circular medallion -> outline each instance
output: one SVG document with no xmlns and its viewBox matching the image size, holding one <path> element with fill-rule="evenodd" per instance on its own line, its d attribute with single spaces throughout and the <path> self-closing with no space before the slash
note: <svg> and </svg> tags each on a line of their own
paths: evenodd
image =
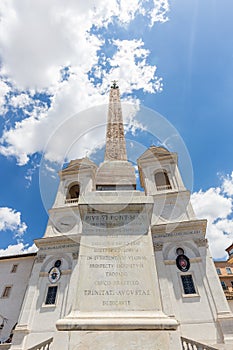
<svg viewBox="0 0 233 350">
<path fill-rule="evenodd" d="M 54 267 L 49 271 L 49 275 L 48 277 L 50 282 L 52 283 L 56 283 L 60 278 L 61 274 L 60 270 L 56 267 Z"/>
<path fill-rule="evenodd" d="M 182 270 L 180 271 L 185 272 L 189 270 L 190 266 L 190 262 L 188 258 L 188 257 L 183 254 L 179 255 L 178 256 L 176 259 L 176 264 L 179 270 Z"/>
</svg>

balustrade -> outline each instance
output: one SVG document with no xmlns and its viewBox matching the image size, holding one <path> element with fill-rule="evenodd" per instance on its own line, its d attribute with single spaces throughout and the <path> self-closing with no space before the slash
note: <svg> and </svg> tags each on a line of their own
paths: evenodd
<svg viewBox="0 0 233 350">
<path fill-rule="evenodd" d="M 29 349 L 27 350 L 49 350 L 50 346 L 51 342 L 52 344 L 53 338 L 51 338 L 37 345 L 32 347 Z"/>
<path fill-rule="evenodd" d="M 187 338 L 181 337 L 182 346 L 182 350 L 216 350 L 218 349 L 211 346 L 201 343 Z"/>
</svg>

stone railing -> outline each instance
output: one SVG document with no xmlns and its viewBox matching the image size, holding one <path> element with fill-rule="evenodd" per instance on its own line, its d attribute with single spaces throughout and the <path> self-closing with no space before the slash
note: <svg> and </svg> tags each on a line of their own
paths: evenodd
<svg viewBox="0 0 233 350">
<path fill-rule="evenodd" d="M 196 341 L 182 337 L 181 336 L 182 349 L 185 350 L 216 350 L 218 349 L 211 346 L 206 345 L 202 343 L 200 343 Z"/>
<path fill-rule="evenodd" d="M 159 185 L 157 186 L 156 186 L 158 191 L 168 190 L 172 189 L 171 186 L 172 185 Z"/>
<path fill-rule="evenodd" d="M 67 199 L 65 200 L 65 204 L 77 204 L 79 199 L 77 198 L 73 198 L 71 199 Z"/>
<path fill-rule="evenodd" d="M 0 344 L 0 350 L 6 350 L 10 349 L 11 345 L 10 343 L 6 344 L 8 343 L 4 344 Z"/>
<path fill-rule="evenodd" d="M 52 344 L 53 338 L 51 338 L 37 345 L 32 347 L 29 349 L 27 350 L 49 350 L 50 346 L 51 342 Z"/>
</svg>

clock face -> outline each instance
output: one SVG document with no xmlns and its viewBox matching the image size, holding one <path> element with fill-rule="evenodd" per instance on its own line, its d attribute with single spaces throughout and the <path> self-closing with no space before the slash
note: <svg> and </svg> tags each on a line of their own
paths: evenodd
<svg viewBox="0 0 233 350">
<path fill-rule="evenodd" d="M 56 283 L 60 278 L 61 274 L 60 270 L 56 267 L 53 267 L 49 272 L 49 276 L 48 276 L 50 283 Z"/>
<path fill-rule="evenodd" d="M 76 221 L 75 217 L 71 215 L 66 215 L 68 216 L 64 216 L 56 220 L 55 225 L 54 225 L 56 230 L 60 233 L 64 233 L 68 232 L 75 226 L 76 222 Z"/>
</svg>

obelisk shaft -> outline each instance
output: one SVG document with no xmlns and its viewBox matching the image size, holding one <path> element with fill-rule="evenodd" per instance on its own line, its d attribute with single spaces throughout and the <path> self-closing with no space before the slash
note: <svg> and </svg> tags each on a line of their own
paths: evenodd
<svg viewBox="0 0 233 350">
<path fill-rule="evenodd" d="M 126 144 L 125 139 L 122 113 L 119 88 L 115 81 L 111 87 L 109 99 L 108 121 L 107 124 L 106 140 L 105 161 L 116 160 L 127 161 Z"/>
</svg>

